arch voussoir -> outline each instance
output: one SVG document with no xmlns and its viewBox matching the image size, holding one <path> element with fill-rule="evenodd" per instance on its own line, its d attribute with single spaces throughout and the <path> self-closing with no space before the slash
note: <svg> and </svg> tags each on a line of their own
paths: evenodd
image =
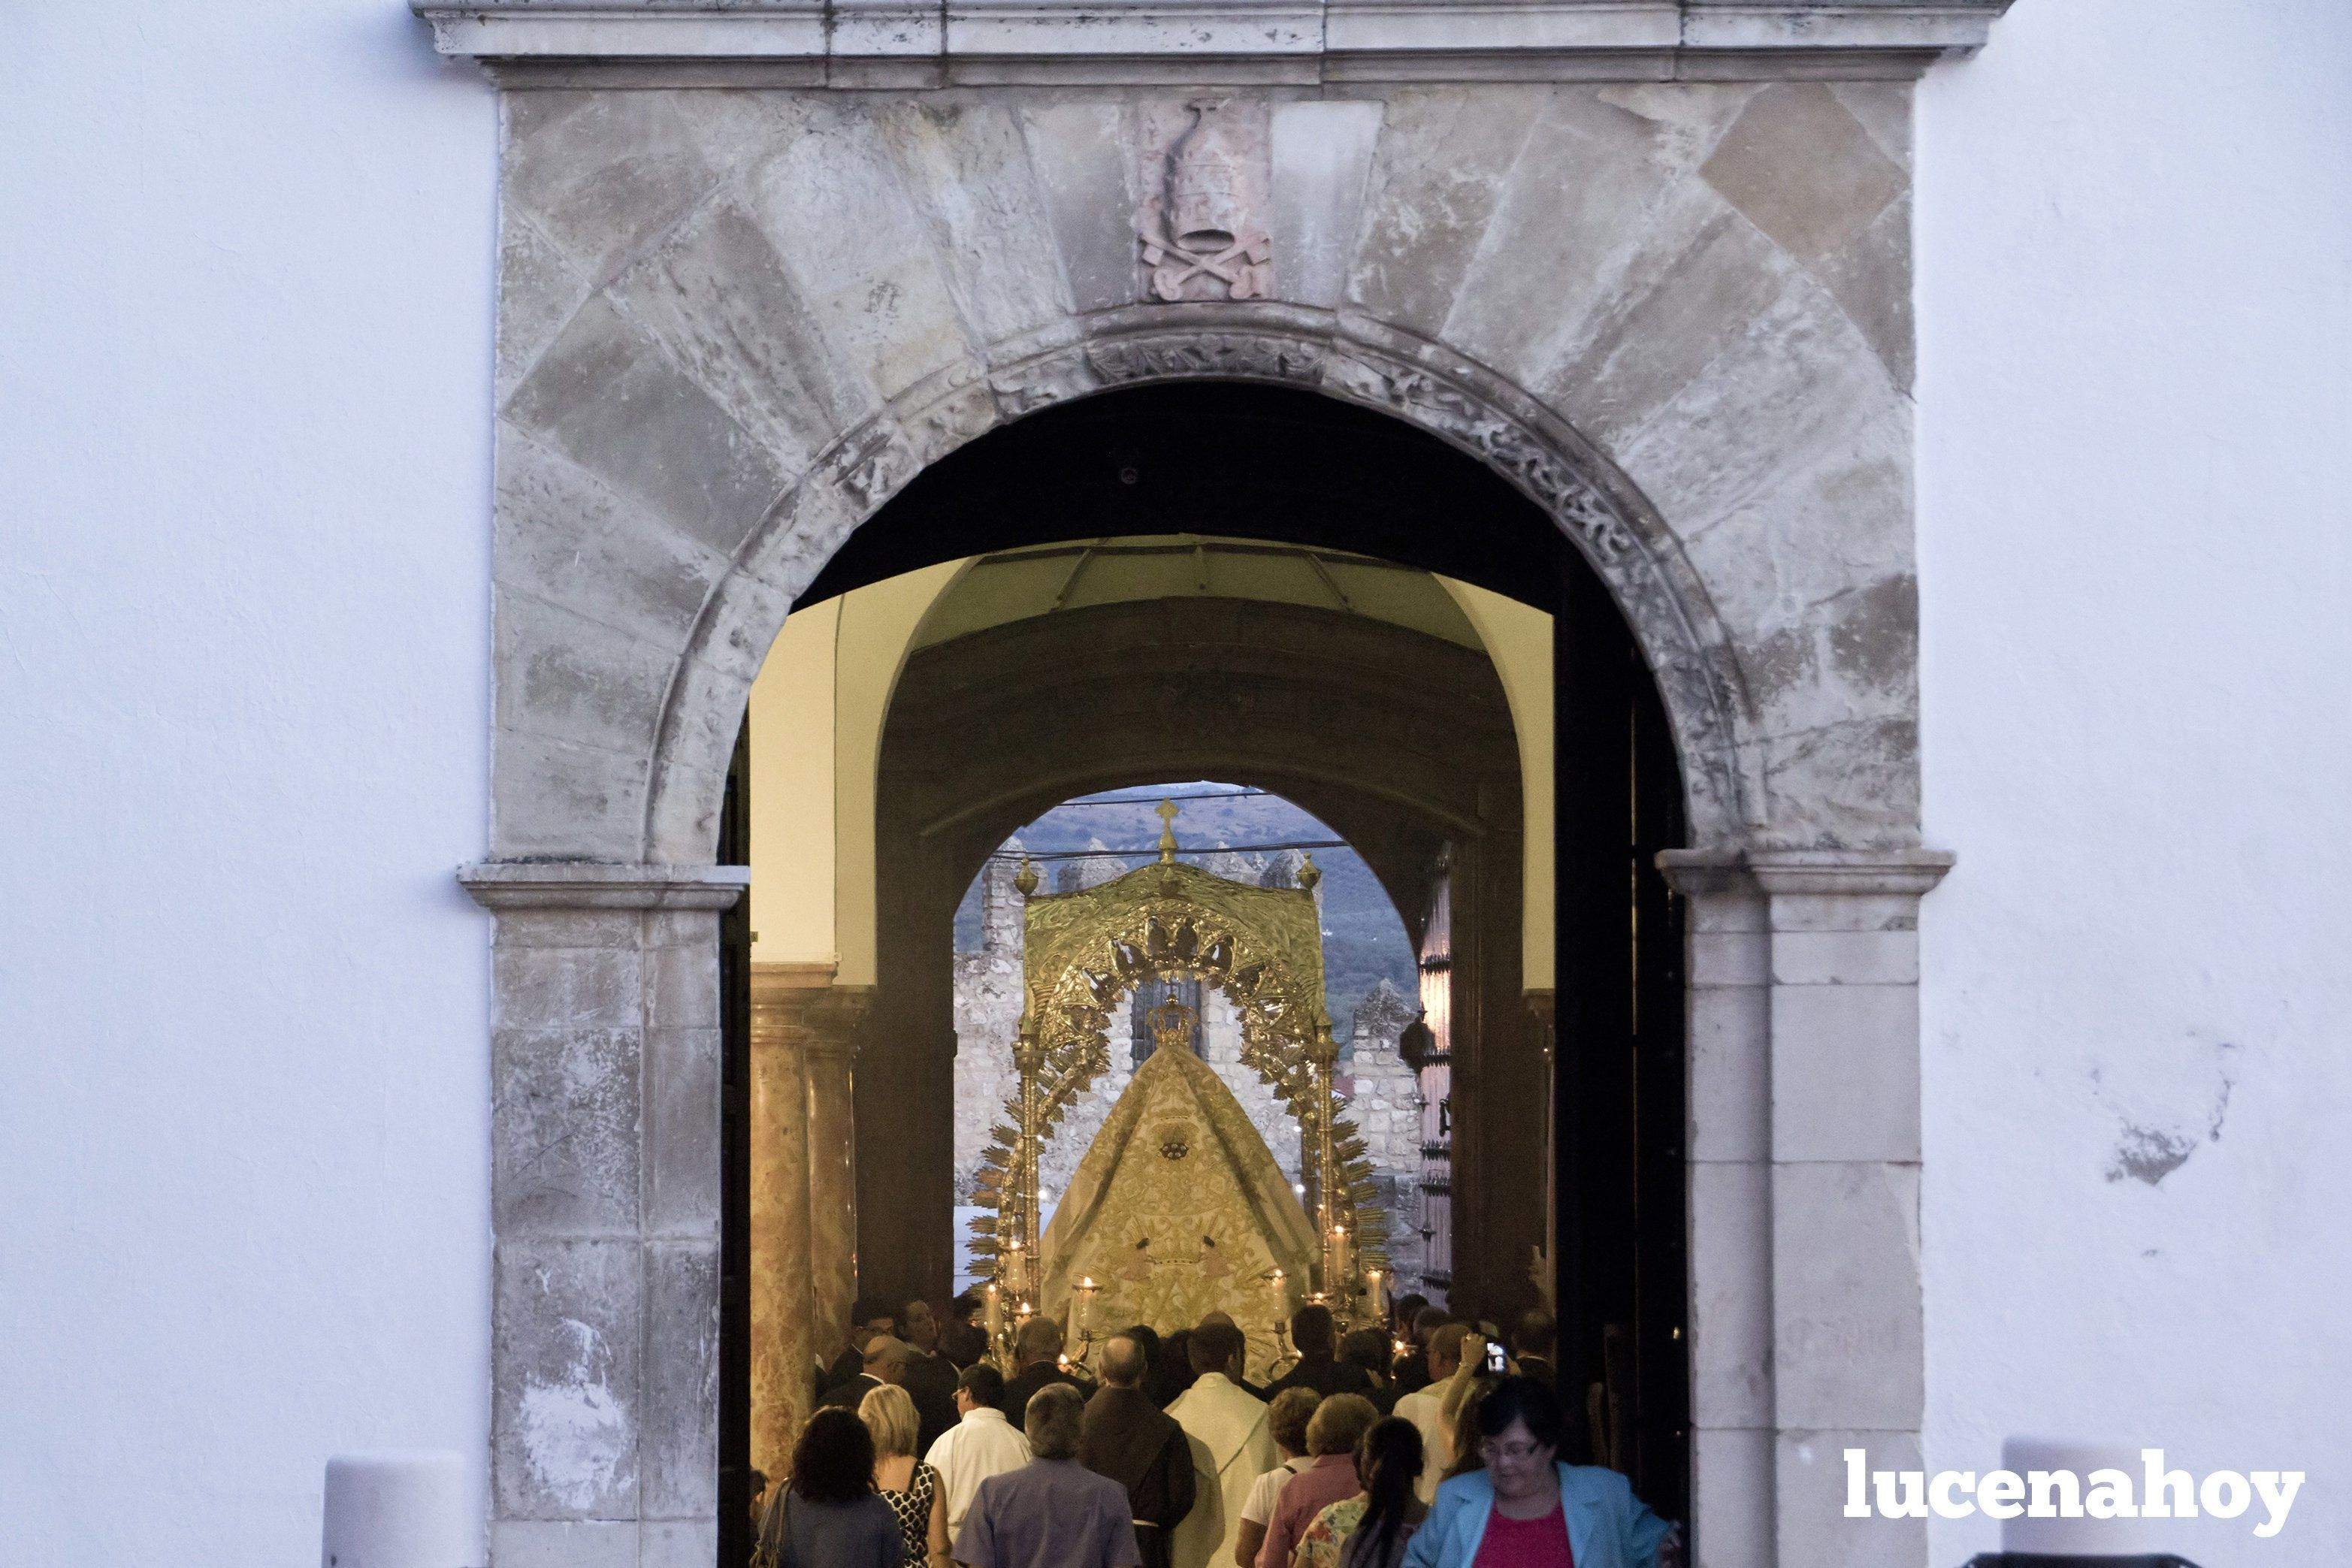
<svg viewBox="0 0 2352 1568">
<path fill-rule="evenodd" d="M 832 444 L 749 535 L 732 568 L 709 598 L 671 684 L 650 768 L 645 858 L 671 864 L 709 860 L 728 747 L 752 681 L 791 605 L 844 540 L 928 465 L 981 434 L 1041 410 L 1127 386 L 1188 380 L 1255 382 L 1306 389 L 1384 413 L 1437 436 L 1487 465 L 1547 512 L 1608 584 L 1660 685 L 1685 767 L 1693 833 L 1704 844 L 1745 841 L 1761 820 L 1760 750 L 1749 743 L 1744 695 L 1730 641 L 1673 535 L 1611 465 L 1536 398 L 1444 346 L 1362 318 L 1283 305 L 1223 305 L 1113 310 L 1050 325 L 925 379 Z"/>
</svg>

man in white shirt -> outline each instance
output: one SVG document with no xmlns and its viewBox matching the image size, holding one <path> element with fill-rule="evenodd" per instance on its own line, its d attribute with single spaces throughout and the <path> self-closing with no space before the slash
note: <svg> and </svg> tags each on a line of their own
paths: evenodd
<svg viewBox="0 0 2352 1568">
<path fill-rule="evenodd" d="M 1247 1345 L 1242 1333 L 1232 1323 L 1213 1319 L 1201 1324 L 1190 1336 L 1189 1357 L 1195 1382 L 1166 1409 L 1185 1433 L 1195 1473 L 1195 1506 L 1172 1534 L 1172 1568 L 1206 1568 L 1232 1561 L 1242 1526 L 1241 1512 L 1255 1482 L 1277 1461 L 1265 1403 L 1244 1390 L 1235 1380 Z"/>
<path fill-rule="evenodd" d="M 1032 1448 L 1022 1429 L 1009 1423 L 1000 1406 L 1005 1382 L 996 1368 L 981 1362 L 962 1371 L 954 1396 L 959 1422 L 935 1440 L 924 1459 L 938 1472 L 944 1498 L 949 1541 L 957 1541 L 963 1520 L 983 1481 L 992 1477 L 1022 1469 L 1032 1461 Z"/>
<path fill-rule="evenodd" d="M 1444 1397 L 1460 1368 L 1465 1338 L 1475 1333 L 1469 1325 L 1455 1321 L 1438 1324 L 1430 1334 L 1427 1349 L 1427 1366 L 1431 1380 L 1427 1386 L 1397 1401 L 1393 1414 L 1414 1422 L 1423 1440 L 1424 1465 L 1415 1489 L 1424 1506 L 1433 1501 L 1439 1483 L 1454 1458 L 1451 1425 L 1444 1411 Z"/>
</svg>

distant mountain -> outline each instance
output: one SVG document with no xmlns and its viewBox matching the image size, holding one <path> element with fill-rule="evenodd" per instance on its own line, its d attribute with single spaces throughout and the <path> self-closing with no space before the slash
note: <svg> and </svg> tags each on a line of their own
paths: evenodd
<svg viewBox="0 0 2352 1568">
<path fill-rule="evenodd" d="M 1176 798 L 1181 809 L 1175 825 L 1180 846 L 1188 852 L 1255 845 L 1326 844 L 1339 837 L 1327 824 L 1281 797 L 1214 782 L 1196 781 L 1107 792 L 1058 806 L 1018 831 L 1017 841 L 1034 858 L 1046 887 L 1060 886 L 1064 869 L 1087 866 L 1087 882 L 1104 880 L 1103 868 L 1131 869 L 1154 860 L 1161 824 L 1155 809 L 1163 799 Z M 1357 1004 L 1384 977 L 1408 997 L 1417 994 L 1417 966 L 1402 920 L 1382 885 L 1354 850 L 1340 845 L 1310 851 L 1321 873 L 1327 1000 L 1338 1036 L 1346 1040 Z M 977 879 L 957 911 L 957 951 L 975 951 L 982 938 Z M 1210 863 L 1220 875 L 1260 874 L 1280 858 L 1280 852 L 1248 852 L 1245 864 Z M 1109 860 L 1056 861 L 1042 857 L 1088 848 L 1091 843 L 1123 852 Z"/>
</svg>

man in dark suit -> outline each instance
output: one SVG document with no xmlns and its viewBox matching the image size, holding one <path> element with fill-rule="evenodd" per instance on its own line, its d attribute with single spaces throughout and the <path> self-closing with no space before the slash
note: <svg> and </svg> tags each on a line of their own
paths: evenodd
<svg viewBox="0 0 2352 1568">
<path fill-rule="evenodd" d="M 959 1422 L 954 1396 L 961 1370 L 940 1352 L 940 1329 L 938 1318 L 928 1302 L 919 1299 L 907 1302 L 900 1315 L 911 1350 L 903 1382 L 915 1405 L 920 1427 L 917 1456 L 927 1455 L 933 1441 Z"/>
<path fill-rule="evenodd" d="M 992 1350 L 984 1327 L 972 1320 L 982 1312 L 982 1303 L 978 1292 L 968 1291 L 950 1301 L 947 1321 L 941 1329 L 940 1351 L 961 1370 L 981 1362 Z"/>
<path fill-rule="evenodd" d="M 1327 1306 L 1310 1303 L 1297 1310 L 1291 1321 L 1291 1344 L 1299 1358 L 1294 1367 L 1269 1385 L 1265 1396 L 1269 1403 L 1286 1388 L 1305 1387 L 1325 1399 L 1336 1394 L 1354 1394 L 1370 1398 L 1374 1393 L 1373 1382 L 1362 1368 L 1339 1361 L 1335 1355 L 1333 1315 Z"/>
<path fill-rule="evenodd" d="M 910 1351 L 905 1343 L 888 1334 L 877 1334 L 867 1342 L 861 1372 L 827 1390 L 820 1402 L 824 1406 L 839 1407 L 856 1411 L 867 1392 L 885 1384 L 904 1385 Z"/>
<path fill-rule="evenodd" d="M 855 1308 L 855 1316 L 848 1331 L 848 1343 L 825 1370 L 820 1386 L 828 1389 L 856 1377 L 861 1370 L 868 1343 L 877 1334 L 896 1335 L 898 1332 L 897 1321 L 891 1312 L 862 1300 Z"/>
<path fill-rule="evenodd" d="M 1557 1391 L 1558 1375 L 1556 1354 L 1557 1327 L 1552 1314 L 1540 1308 L 1530 1308 L 1518 1315 L 1511 1337 L 1511 1349 L 1519 1375 L 1536 1378 Z"/>
<path fill-rule="evenodd" d="M 1022 1364 L 1013 1376 L 1006 1381 L 1003 1407 L 1008 1418 L 1017 1426 L 1023 1422 L 1029 1401 L 1035 1393 L 1050 1384 L 1065 1384 L 1078 1389 L 1082 1396 L 1090 1396 L 1095 1390 L 1092 1382 L 1061 1369 L 1058 1363 L 1064 1342 L 1060 1322 L 1049 1318 L 1035 1315 L 1022 1326 L 1016 1337 L 1016 1354 Z"/>
</svg>

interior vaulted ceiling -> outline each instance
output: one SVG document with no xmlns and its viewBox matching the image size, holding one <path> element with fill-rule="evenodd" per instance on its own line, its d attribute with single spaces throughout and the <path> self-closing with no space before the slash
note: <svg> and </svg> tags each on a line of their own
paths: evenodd
<svg viewBox="0 0 2352 1568">
<path fill-rule="evenodd" d="M 1231 598 L 1295 605 L 1383 622 L 1483 653 L 1485 644 L 1456 601 L 1431 574 L 1352 553 L 1258 541 L 1186 534 L 1103 538 L 1000 552 L 973 559 L 931 609 L 912 643 L 915 649 L 929 647 L 1001 624 L 1097 606 L 1162 599 Z"/>
</svg>

